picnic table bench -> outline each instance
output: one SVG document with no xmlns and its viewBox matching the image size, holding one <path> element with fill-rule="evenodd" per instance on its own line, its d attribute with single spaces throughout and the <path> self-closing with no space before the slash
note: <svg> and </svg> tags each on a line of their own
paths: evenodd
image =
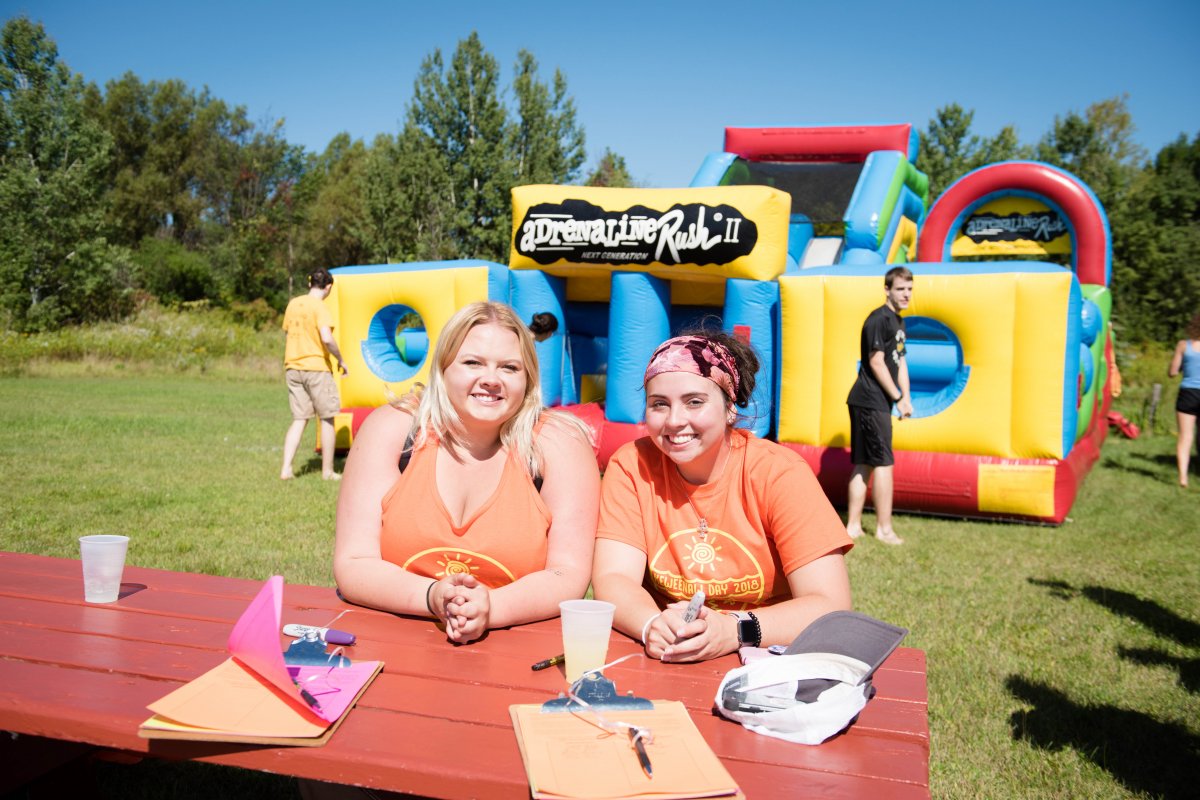
<svg viewBox="0 0 1200 800">
<path fill-rule="evenodd" d="M 324 747 L 285 747 L 142 739 L 136 733 L 150 703 L 223 661 L 231 627 L 261 587 L 262 582 L 126 566 L 120 599 L 109 605 L 83 603 L 80 561 L 0 551 L 0 730 L 15 735 L 0 735 L 0 792 L 14 788 L 56 763 L 91 753 L 197 761 L 441 798 L 528 798 L 529 788 L 508 711 L 510 704 L 544 702 L 566 689 L 561 667 L 533 672 L 530 664 L 562 651 L 557 619 L 496 631 L 467 646 L 452 646 L 432 620 L 400 617 L 343 603 L 329 587 L 285 585 L 283 622 L 333 626 L 356 633 L 358 642 L 346 652 L 353 659 L 383 659 L 385 668 Z M 925 661 L 923 651 L 899 647 L 873 677 L 878 693 L 849 730 L 817 747 L 792 744 L 750 732 L 712 713 L 714 694 L 722 676 L 739 663 L 733 655 L 702 664 L 665 664 L 647 659 L 631 659 L 606 671 L 619 689 L 650 698 L 682 700 L 699 730 L 748 797 L 929 798 L 929 753 Z M 637 643 L 614 633 L 608 658 L 641 652 Z"/>
</svg>

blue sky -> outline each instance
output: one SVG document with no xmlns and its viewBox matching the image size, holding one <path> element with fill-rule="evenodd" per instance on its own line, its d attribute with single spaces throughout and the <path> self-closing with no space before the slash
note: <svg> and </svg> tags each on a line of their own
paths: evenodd
<svg viewBox="0 0 1200 800">
<path fill-rule="evenodd" d="M 288 140 L 320 152 L 340 130 L 369 142 L 376 134 L 398 132 L 421 60 L 438 47 L 446 57 L 474 29 L 502 68 L 502 84 L 507 86 L 518 49 L 534 53 L 548 82 L 556 67 L 564 72 L 587 136 L 589 167 L 607 146 L 625 157 L 636 181 L 654 187 L 687 185 L 706 154 L 722 149 L 724 127 L 914 122 L 922 130 L 939 107 L 955 102 L 975 112 L 974 133 L 993 136 L 1004 124 L 1015 124 L 1022 142 L 1033 142 L 1050 128 L 1056 116 L 1126 93 L 1140 143 L 1152 153 L 1178 136 L 1200 134 L 1200 3 L 1178 0 L 971 3 L 961 2 L 709 2 L 475 2 L 228 2 L 0 0 L 0 19 L 24 13 L 43 23 L 69 67 L 100 85 L 131 70 L 144 81 L 177 78 L 233 104 L 243 105 L 254 122 L 284 118 Z"/>
</svg>

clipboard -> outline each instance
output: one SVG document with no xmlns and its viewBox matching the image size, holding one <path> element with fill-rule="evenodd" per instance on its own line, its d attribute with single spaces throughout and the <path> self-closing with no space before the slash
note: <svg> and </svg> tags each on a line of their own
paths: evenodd
<svg viewBox="0 0 1200 800">
<path fill-rule="evenodd" d="M 654 777 L 646 776 L 628 739 L 606 731 L 587 719 L 593 713 L 565 696 L 541 704 L 510 705 L 510 713 L 534 800 L 624 798 L 698 798 L 738 796 L 739 788 L 696 728 L 685 706 L 677 701 L 653 701 L 630 694 L 620 695 L 611 681 L 601 676 L 583 681 L 576 695 L 611 722 L 622 722 L 649 728 L 654 738 L 645 747 L 653 765 Z"/>
<path fill-rule="evenodd" d="M 172 739 L 308 746 L 320 746 L 327 742 L 384 665 L 379 661 L 362 661 L 342 666 L 331 661 L 326 665 L 303 664 L 287 665 L 279 644 L 283 578 L 277 575 L 269 579 L 239 618 L 230 635 L 227 647 L 230 657 L 217 666 L 147 706 L 155 714 L 140 725 L 137 735 L 150 739 Z"/>
</svg>

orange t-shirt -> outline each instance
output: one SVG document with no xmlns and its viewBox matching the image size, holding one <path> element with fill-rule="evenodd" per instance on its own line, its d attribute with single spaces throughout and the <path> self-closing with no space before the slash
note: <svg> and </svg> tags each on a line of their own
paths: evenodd
<svg viewBox="0 0 1200 800">
<path fill-rule="evenodd" d="M 699 487 L 684 482 L 673 463 L 646 437 L 623 446 L 611 457 L 604 475 L 597 537 L 623 542 L 647 553 L 648 587 L 661 603 L 688 599 L 698 590 L 705 591 L 709 607 L 738 611 L 790 599 L 787 574 L 822 556 L 853 545 L 843 525 L 802 456 L 784 447 L 735 429 L 728 461 L 721 478 Z M 707 538 L 700 535 L 698 527 L 700 513 L 708 522 Z"/>
<path fill-rule="evenodd" d="M 332 318 L 324 302 L 305 293 L 292 299 L 285 310 L 282 327 L 286 332 L 285 369 L 304 371 L 331 372 L 326 349 L 320 335 L 320 327 L 334 328 Z"/>
<path fill-rule="evenodd" d="M 526 470 L 513 453 L 508 453 L 497 489 L 462 525 L 455 525 L 437 487 L 435 469 L 438 450 L 436 438 L 431 436 L 425 443 L 415 448 L 404 472 L 382 500 L 381 557 L 413 573 L 436 579 L 457 573 L 471 574 L 492 590 L 545 568 L 551 515 Z"/>
</svg>

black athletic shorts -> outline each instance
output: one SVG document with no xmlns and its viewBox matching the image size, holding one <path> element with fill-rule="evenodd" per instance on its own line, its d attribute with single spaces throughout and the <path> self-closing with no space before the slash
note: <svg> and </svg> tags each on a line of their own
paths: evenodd
<svg viewBox="0 0 1200 800">
<path fill-rule="evenodd" d="M 849 405 L 851 427 L 851 443 L 850 448 L 852 464 L 876 467 L 892 466 L 894 462 L 892 447 L 892 416 L 890 412 Z"/>
<path fill-rule="evenodd" d="M 1200 389 L 1185 388 L 1181 388 L 1178 394 L 1176 406 L 1176 411 L 1182 413 L 1194 416 L 1200 416 Z"/>
</svg>

